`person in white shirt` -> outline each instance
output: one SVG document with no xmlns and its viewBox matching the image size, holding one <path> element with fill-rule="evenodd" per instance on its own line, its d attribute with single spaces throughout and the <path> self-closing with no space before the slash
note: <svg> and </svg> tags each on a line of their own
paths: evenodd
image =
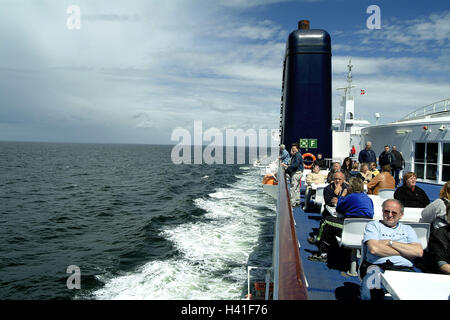
<svg viewBox="0 0 450 320">
<path fill-rule="evenodd" d="M 320 172 L 320 166 L 317 164 L 313 164 L 311 171 L 306 177 L 306 183 L 307 185 L 305 193 L 305 200 L 303 210 L 305 211 L 309 209 L 309 204 L 311 196 L 315 194 L 315 190 L 312 189 L 312 184 L 322 184 L 326 183 L 326 179 L 327 177 Z"/>
<path fill-rule="evenodd" d="M 411 226 L 403 224 L 399 221 L 403 216 L 404 208 L 401 202 L 395 199 L 389 199 L 384 201 L 382 205 L 383 211 L 383 220 L 369 222 L 366 227 L 364 232 L 363 245 L 367 246 L 367 253 L 365 259 L 360 267 L 362 280 L 361 287 L 361 300 L 369 300 L 375 296 L 383 298 L 385 289 L 380 282 L 373 281 L 379 277 L 379 272 L 384 273 L 385 270 L 390 270 L 413 271 L 413 260 L 423 256 L 423 249 L 414 230 Z M 375 282 L 378 287 L 374 286 Z"/>
</svg>

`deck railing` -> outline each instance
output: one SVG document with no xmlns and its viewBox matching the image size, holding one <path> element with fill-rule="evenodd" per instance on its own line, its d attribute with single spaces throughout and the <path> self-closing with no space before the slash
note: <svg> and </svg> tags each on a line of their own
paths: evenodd
<svg viewBox="0 0 450 320">
<path fill-rule="evenodd" d="M 410 120 L 437 113 L 450 111 L 450 97 L 449 99 L 445 99 L 431 104 L 420 108 L 408 114 L 404 117 L 396 122 L 400 122 Z"/>
<path fill-rule="evenodd" d="M 277 218 L 275 234 L 274 249 L 274 299 L 283 300 L 303 300 L 307 299 L 307 288 L 300 256 L 298 241 L 296 234 L 292 209 L 290 201 L 287 183 L 284 170 L 280 164 L 278 173 L 279 185 L 279 195 L 277 207 Z"/>
</svg>

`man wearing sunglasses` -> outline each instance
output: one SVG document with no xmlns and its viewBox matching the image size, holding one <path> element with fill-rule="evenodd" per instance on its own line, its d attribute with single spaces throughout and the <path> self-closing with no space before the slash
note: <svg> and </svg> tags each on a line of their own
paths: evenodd
<svg viewBox="0 0 450 320">
<path fill-rule="evenodd" d="M 361 276 L 362 280 L 361 289 L 361 299 L 366 300 L 377 297 L 382 298 L 384 295 L 384 289 L 379 281 L 376 280 L 380 272 L 384 273 L 384 270 L 390 270 L 413 271 L 413 259 L 423 256 L 423 249 L 413 228 L 407 225 L 402 224 L 399 220 L 403 217 L 404 208 L 401 202 L 395 199 L 388 199 L 382 203 L 383 213 L 383 220 L 369 222 L 365 229 L 363 241 L 367 248 L 367 252 L 366 257 L 361 266 Z"/>
</svg>

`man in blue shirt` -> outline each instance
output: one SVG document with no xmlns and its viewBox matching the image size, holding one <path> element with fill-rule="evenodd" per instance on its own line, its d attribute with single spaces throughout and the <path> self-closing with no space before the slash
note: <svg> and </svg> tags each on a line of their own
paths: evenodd
<svg viewBox="0 0 450 320">
<path fill-rule="evenodd" d="M 380 289 L 384 290 L 380 280 L 380 272 L 384 274 L 384 270 L 393 270 L 412 271 L 413 263 L 413 259 L 423 256 L 423 248 L 419 242 L 416 234 L 411 226 L 402 224 L 399 220 L 403 217 L 404 208 L 400 201 L 393 199 L 389 199 L 383 202 L 383 220 L 369 222 L 365 229 L 363 241 L 363 245 L 367 246 L 367 252 L 364 265 L 361 268 L 361 275 L 363 278 L 361 286 L 361 300 L 368 300 L 372 298 L 371 290 L 376 288 L 379 293 Z M 363 275 L 366 269 L 368 274 Z"/>
<path fill-rule="evenodd" d="M 285 148 L 285 146 L 286 145 L 282 144 L 280 146 L 280 158 L 281 162 L 285 164 L 289 164 L 290 159 L 291 160 L 290 156 L 288 152 Z"/>
<path fill-rule="evenodd" d="M 302 155 L 298 148 L 294 145 L 291 149 L 292 159 L 291 157 L 291 162 L 289 166 L 283 163 L 281 165 L 286 169 L 286 173 L 290 175 L 291 178 L 290 183 L 291 183 L 290 194 L 291 206 L 294 207 L 300 205 L 300 196 L 301 180 L 303 173 L 303 162 Z"/>
<path fill-rule="evenodd" d="M 358 157 L 358 161 L 360 164 L 364 163 L 377 162 L 375 153 L 372 149 L 372 145 L 371 141 L 367 141 L 365 149 L 361 150 Z"/>
</svg>

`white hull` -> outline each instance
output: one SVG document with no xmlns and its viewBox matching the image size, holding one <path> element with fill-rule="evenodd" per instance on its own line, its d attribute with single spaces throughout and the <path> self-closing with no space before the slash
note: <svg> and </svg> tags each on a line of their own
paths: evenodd
<svg viewBox="0 0 450 320">
<path fill-rule="evenodd" d="M 278 197 L 278 185 L 263 184 L 263 191 L 275 199 L 279 198 Z"/>
</svg>

